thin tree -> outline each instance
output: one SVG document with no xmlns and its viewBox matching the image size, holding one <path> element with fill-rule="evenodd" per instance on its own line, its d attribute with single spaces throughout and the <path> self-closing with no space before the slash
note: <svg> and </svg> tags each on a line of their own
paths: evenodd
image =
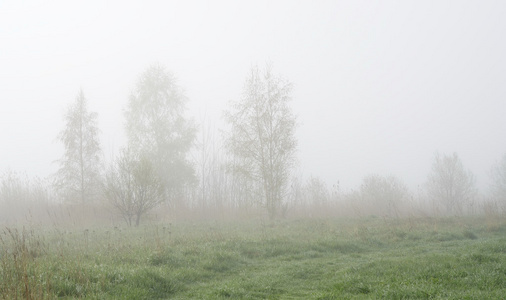
<svg viewBox="0 0 506 300">
<path fill-rule="evenodd" d="M 261 197 L 271 220 L 275 218 L 285 193 L 291 170 L 295 162 L 295 155 L 297 143 L 295 136 L 296 118 L 292 112 L 290 105 L 292 87 L 291 83 L 273 74 L 268 65 L 265 70 L 261 70 L 257 67 L 253 67 L 246 81 L 241 99 L 231 103 L 231 107 L 224 115 L 230 129 L 226 137 L 226 147 L 234 158 L 233 163 L 233 171 L 257 183 L 262 193 Z"/>
<path fill-rule="evenodd" d="M 213 160 L 214 141 L 213 128 L 212 123 L 207 120 L 206 115 L 204 115 L 200 121 L 200 132 L 198 140 L 198 145 L 199 151 L 198 158 L 196 159 L 198 167 L 198 173 L 200 180 L 200 186 L 201 198 L 200 205 L 202 209 L 207 209 L 210 204 L 210 191 L 211 187 L 210 180 L 213 164 L 212 166 Z"/>
<path fill-rule="evenodd" d="M 196 134 L 196 127 L 192 121 L 185 118 L 185 114 L 187 98 L 177 83 L 175 78 L 160 65 L 153 65 L 142 74 L 135 89 L 131 94 L 125 114 L 126 118 L 126 129 L 128 140 L 128 146 L 135 155 L 149 159 L 160 181 L 164 186 L 169 196 L 181 192 L 186 184 L 192 183 L 196 181 L 194 168 L 187 156 L 193 146 Z"/>
<path fill-rule="evenodd" d="M 445 208 L 447 215 L 454 214 L 462 214 L 465 205 L 470 204 L 476 194 L 475 180 L 473 174 L 465 169 L 457 153 L 442 156 L 436 152 L 431 171 L 428 177 L 426 185 L 429 197 L 434 201 L 435 205 L 442 204 Z"/>
<path fill-rule="evenodd" d="M 58 140 L 64 145 L 65 151 L 63 157 L 57 161 L 59 164 L 59 168 L 56 174 L 54 182 L 56 189 L 65 200 L 86 203 L 93 201 L 99 190 L 100 183 L 99 183 L 101 164 L 101 149 L 98 135 L 99 131 L 97 125 L 97 113 L 88 111 L 87 101 L 82 90 L 80 90 L 74 102 L 69 107 L 65 115 L 65 127 L 58 136 Z"/>
<path fill-rule="evenodd" d="M 494 166 L 491 173 L 493 182 L 492 191 L 492 195 L 494 199 L 497 203 L 502 209 L 504 214 L 506 211 L 506 154 L 502 157 L 501 161 Z"/>
</svg>

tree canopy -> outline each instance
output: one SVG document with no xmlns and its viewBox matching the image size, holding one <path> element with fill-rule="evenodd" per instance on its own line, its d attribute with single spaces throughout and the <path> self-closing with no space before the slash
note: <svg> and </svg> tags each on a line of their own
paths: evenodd
<svg viewBox="0 0 506 300">
<path fill-rule="evenodd" d="M 193 145 L 196 134 L 196 127 L 193 122 L 184 116 L 187 99 L 182 90 L 178 85 L 174 76 L 167 71 L 162 65 L 152 65 L 141 75 L 137 84 L 129 99 L 128 105 L 125 112 L 126 120 L 126 128 L 129 149 L 137 155 L 149 159 L 153 166 L 157 175 L 169 194 L 176 192 L 183 186 L 195 180 L 194 168 L 187 156 Z"/>
</svg>

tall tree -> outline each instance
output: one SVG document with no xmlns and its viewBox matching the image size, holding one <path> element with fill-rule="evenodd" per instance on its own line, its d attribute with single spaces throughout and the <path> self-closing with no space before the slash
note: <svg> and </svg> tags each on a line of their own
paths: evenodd
<svg viewBox="0 0 506 300">
<path fill-rule="evenodd" d="M 435 204 L 442 204 L 446 210 L 446 214 L 462 213 L 465 204 L 470 204 L 477 192 L 473 174 L 465 169 L 456 152 L 451 155 L 441 155 L 436 152 L 433 163 L 431 172 L 428 177 L 427 184 L 426 184 L 429 197 L 431 197 Z"/>
<path fill-rule="evenodd" d="M 153 65 L 142 74 L 135 89 L 131 94 L 126 111 L 126 129 L 128 140 L 128 146 L 137 156 L 149 159 L 153 166 L 157 175 L 167 191 L 169 196 L 181 191 L 185 185 L 195 181 L 194 167 L 188 158 L 189 152 L 193 146 L 196 135 L 196 125 L 184 116 L 187 99 L 182 90 L 177 84 L 176 79 L 160 65 Z"/>
<path fill-rule="evenodd" d="M 492 173 L 491 173 L 493 181 L 492 191 L 494 199 L 501 208 L 502 208 L 503 212 L 506 212 L 506 153 L 502 158 L 500 162 L 495 165 L 492 169 Z"/>
<path fill-rule="evenodd" d="M 78 201 L 81 203 L 86 203 L 94 200 L 94 197 L 98 195 L 101 164 L 101 149 L 98 135 L 99 131 L 97 125 L 97 113 L 88 111 L 86 99 L 82 90 L 80 90 L 74 102 L 69 107 L 65 115 L 65 127 L 58 136 L 58 140 L 62 142 L 65 148 L 64 156 L 58 162 L 60 166 L 55 176 L 55 186 L 57 190 L 64 199 L 70 201 Z"/>
<path fill-rule="evenodd" d="M 214 127 L 211 122 L 208 121 L 205 115 L 200 119 L 200 133 L 198 139 L 198 146 L 199 154 L 197 159 L 198 163 L 198 175 L 200 179 L 200 185 L 201 199 L 200 204 L 202 208 L 207 209 L 210 205 L 210 201 L 212 197 L 212 182 L 214 177 L 212 173 L 216 163 L 215 159 L 216 153 L 214 134 Z"/>
<path fill-rule="evenodd" d="M 258 184 L 263 195 L 264 204 L 269 214 L 270 220 L 274 219 L 283 199 L 291 170 L 295 162 L 295 155 L 297 143 L 295 136 L 296 118 L 293 114 L 290 105 L 292 87 L 291 83 L 272 73 L 269 65 L 263 71 L 256 67 L 252 68 L 244 86 L 242 98 L 231 103 L 231 107 L 224 115 L 227 122 L 230 126 L 230 130 L 226 137 L 226 147 L 234 158 L 233 166 L 235 171 Z"/>
</svg>

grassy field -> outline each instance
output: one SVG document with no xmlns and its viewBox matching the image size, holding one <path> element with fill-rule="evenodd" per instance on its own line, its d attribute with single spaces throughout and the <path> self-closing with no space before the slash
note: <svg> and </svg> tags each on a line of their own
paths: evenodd
<svg viewBox="0 0 506 300">
<path fill-rule="evenodd" d="M 372 217 L 365 219 L 324 219 L 286 220 L 271 224 L 253 220 L 238 222 L 212 222 L 145 225 L 138 228 L 101 228 L 75 229 L 21 227 L 17 228 L 2 228 L 0 246 L 0 299 L 42 299 L 65 298 L 110 299 L 450 299 L 504 299 L 506 292 L 506 224 L 501 220 L 489 222 L 479 218 L 419 219 L 387 220 Z"/>
</svg>

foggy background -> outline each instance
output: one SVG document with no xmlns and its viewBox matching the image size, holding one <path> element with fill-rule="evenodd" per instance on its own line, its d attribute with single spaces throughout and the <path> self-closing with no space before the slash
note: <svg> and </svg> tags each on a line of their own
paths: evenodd
<svg viewBox="0 0 506 300">
<path fill-rule="evenodd" d="M 63 1 L 1 1 L 0 7 L 0 172 L 11 170 L 42 177 L 52 175 L 58 167 L 52 162 L 61 157 L 64 148 L 55 138 L 64 127 L 63 114 L 82 87 L 91 111 L 97 111 L 104 155 L 107 161 L 125 144 L 123 112 L 130 93 L 143 70 L 153 63 L 165 65 L 177 78 L 189 99 L 189 113 L 199 124 L 204 115 L 219 129 L 222 125 L 221 115 L 228 102 L 240 98 L 245 78 L 252 65 L 271 63 L 275 72 L 294 83 L 292 106 L 300 124 L 297 130 L 299 173 L 321 177 L 329 184 L 339 181 L 343 189 L 356 188 L 365 175 L 373 173 L 398 176 L 413 190 L 425 182 L 435 152 L 459 154 L 465 166 L 475 173 L 479 189 L 488 189 L 490 168 L 506 151 L 505 85 L 506 21 L 506 3 L 499 1 L 257 1 L 247 3 L 236 1 L 172 1 L 165 3 L 154 1 L 89 1 L 82 3 Z"/>
</svg>

